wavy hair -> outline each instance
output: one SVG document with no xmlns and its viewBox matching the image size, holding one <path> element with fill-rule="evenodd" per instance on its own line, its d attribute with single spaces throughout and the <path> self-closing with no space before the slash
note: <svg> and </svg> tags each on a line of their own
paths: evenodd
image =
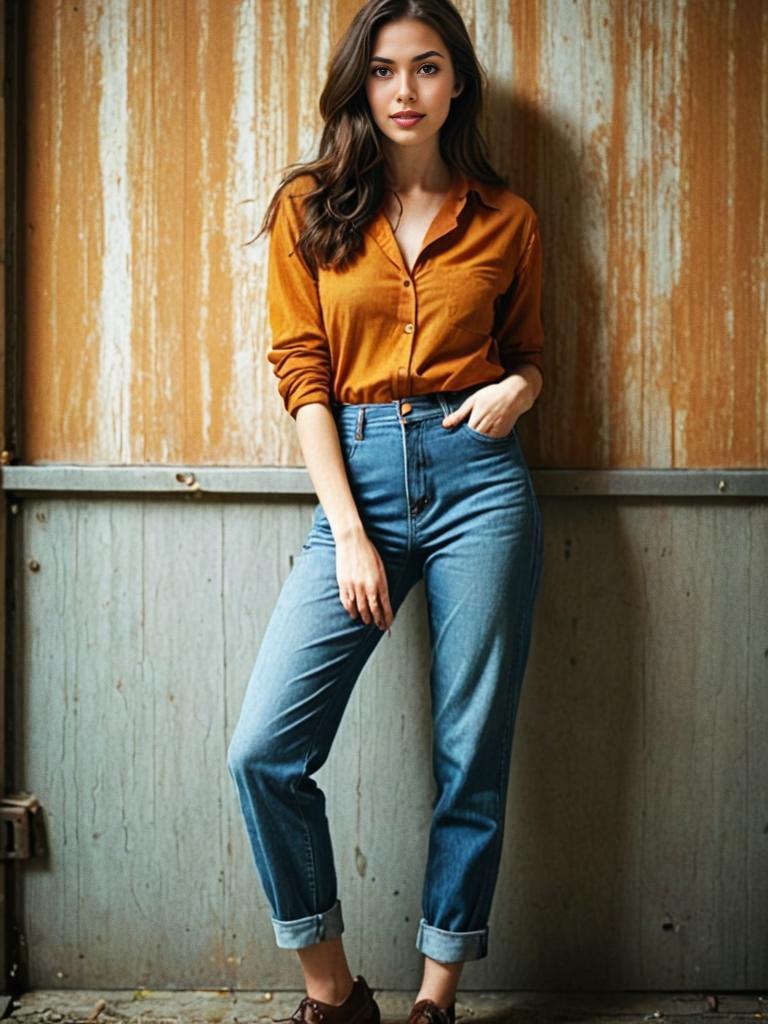
<svg viewBox="0 0 768 1024">
<path fill-rule="evenodd" d="M 385 191 L 385 160 L 380 141 L 380 132 L 372 116 L 365 90 L 373 39 L 379 28 L 390 21 L 413 17 L 430 25 L 440 34 L 450 54 L 456 76 L 464 83 L 460 94 L 452 99 L 449 114 L 440 131 L 439 149 L 446 164 L 489 184 L 508 184 L 489 163 L 485 139 L 478 128 L 487 80 L 459 11 L 450 0 L 369 0 L 358 10 L 333 52 L 319 106 L 324 125 L 317 158 L 308 162 L 286 165 L 287 172 L 270 201 L 260 230 L 247 244 L 271 229 L 282 192 L 297 177 L 308 173 L 315 177 L 316 187 L 300 193 L 304 198 L 304 224 L 296 247 L 315 277 L 319 266 L 341 269 L 353 261 L 363 243 L 362 230 L 381 206 Z"/>
</svg>

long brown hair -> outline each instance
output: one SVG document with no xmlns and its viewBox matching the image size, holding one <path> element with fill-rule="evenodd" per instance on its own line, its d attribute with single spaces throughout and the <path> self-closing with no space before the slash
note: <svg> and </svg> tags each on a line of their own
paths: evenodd
<svg viewBox="0 0 768 1024">
<path fill-rule="evenodd" d="M 486 142 L 478 127 L 487 77 L 479 62 L 461 16 L 451 0 L 369 0 L 358 10 L 333 52 L 319 106 L 324 125 L 317 158 L 305 163 L 288 165 L 288 172 L 270 200 L 261 228 L 252 241 L 271 228 L 280 196 L 292 180 L 308 173 L 314 176 L 317 187 L 292 194 L 304 196 L 303 230 L 296 246 L 315 277 L 319 266 L 341 269 L 353 260 L 363 243 L 361 231 L 381 205 L 385 190 L 385 164 L 377 127 L 372 116 L 365 90 L 373 38 L 382 24 L 404 18 L 420 19 L 439 32 L 449 51 L 456 76 L 463 81 L 463 90 L 452 100 L 449 116 L 441 128 L 439 146 L 444 162 L 481 181 L 496 184 L 508 184 L 489 163 Z"/>
</svg>

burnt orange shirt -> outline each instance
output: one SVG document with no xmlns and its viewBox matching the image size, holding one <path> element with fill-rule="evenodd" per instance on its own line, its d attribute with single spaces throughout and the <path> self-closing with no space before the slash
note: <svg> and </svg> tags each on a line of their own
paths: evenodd
<svg viewBox="0 0 768 1024">
<path fill-rule="evenodd" d="M 537 215 L 527 201 L 504 186 L 490 186 L 454 170 L 454 185 L 427 230 L 412 269 L 409 273 L 389 221 L 381 208 L 363 230 L 364 245 L 355 263 L 342 271 L 323 269 L 314 278 L 295 247 L 302 225 L 302 193 L 315 186 L 311 174 L 295 178 L 281 195 L 270 237 L 268 265 L 268 308 L 272 338 L 268 354 L 286 410 L 294 417 L 300 405 L 312 402 L 376 403 L 435 391 L 458 390 L 476 383 L 494 382 L 526 362 L 542 369 L 543 331 L 540 314 L 542 255 Z"/>
</svg>

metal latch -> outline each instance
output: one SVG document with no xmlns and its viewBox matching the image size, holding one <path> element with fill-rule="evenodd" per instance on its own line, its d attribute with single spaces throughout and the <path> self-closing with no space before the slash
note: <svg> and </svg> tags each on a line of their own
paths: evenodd
<svg viewBox="0 0 768 1024">
<path fill-rule="evenodd" d="M 2 821 L 3 839 L 0 851 L 0 860 L 13 860 L 28 859 L 42 854 L 45 850 L 45 845 L 41 805 L 35 795 L 21 791 L 0 796 L 0 817 Z"/>
</svg>

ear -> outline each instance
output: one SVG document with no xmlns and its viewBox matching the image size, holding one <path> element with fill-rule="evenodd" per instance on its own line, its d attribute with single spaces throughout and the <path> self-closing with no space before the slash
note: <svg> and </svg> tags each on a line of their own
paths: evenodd
<svg viewBox="0 0 768 1024">
<path fill-rule="evenodd" d="M 455 82 L 453 90 L 452 98 L 455 98 L 459 96 L 463 90 L 464 86 L 463 79 L 458 76 L 456 76 Z"/>
</svg>

